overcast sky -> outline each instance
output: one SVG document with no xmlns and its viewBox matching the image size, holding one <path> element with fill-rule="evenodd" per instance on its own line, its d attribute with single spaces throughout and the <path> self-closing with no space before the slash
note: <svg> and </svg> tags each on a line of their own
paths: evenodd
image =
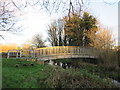
<svg viewBox="0 0 120 90">
<path fill-rule="evenodd" d="M 50 23 L 53 19 L 54 20 L 59 17 L 59 15 L 55 13 L 56 14 L 49 16 L 46 12 L 42 11 L 38 11 L 38 10 L 31 7 L 27 7 L 29 8 L 26 8 L 25 12 L 26 14 L 21 17 L 25 19 L 19 23 L 23 25 L 24 25 L 24 30 L 18 34 L 17 35 L 9 34 L 4 33 L 5 40 L 0 40 L 0 43 L 8 44 L 9 43 L 15 43 L 19 44 L 19 45 L 24 43 L 28 40 L 32 40 L 30 39 L 37 33 L 38 33 L 42 34 L 44 41 L 47 37 L 47 27 Z M 86 11 L 87 11 L 98 19 L 102 25 L 110 29 L 113 33 L 115 39 L 117 40 L 118 36 L 118 3 L 115 3 L 115 1 L 120 1 L 118 0 L 104 0 L 105 2 L 101 2 L 103 1 L 101 0 L 97 0 L 99 1 L 93 0 L 95 1 L 91 0 L 91 2 L 86 5 Z M 109 1 L 110 2 L 107 2 L 105 1 Z"/>
</svg>

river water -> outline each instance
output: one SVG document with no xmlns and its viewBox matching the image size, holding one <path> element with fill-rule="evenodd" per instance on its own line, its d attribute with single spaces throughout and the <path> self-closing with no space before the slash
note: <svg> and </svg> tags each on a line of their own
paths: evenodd
<svg viewBox="0 0 120 90">
<path fill-rule="evenodd" d="M 57 62 L 55 62 L 51 60 L 47 63 L 53 66 L 54 65 L 59 66 L 65 69 L 68 69 L 73 67 L 73 66 L 67 63 Z"/>
</svg>

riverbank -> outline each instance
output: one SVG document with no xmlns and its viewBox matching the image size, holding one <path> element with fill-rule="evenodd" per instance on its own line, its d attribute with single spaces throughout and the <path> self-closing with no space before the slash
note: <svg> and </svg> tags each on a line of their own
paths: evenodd
<svg viewBox="0 0 120 90">
<path fill-rule="evenodd" d="M 53 66 L 46 64 L 38 64 L 35 62 L 27 61 L 19 59 L 3 59 L 2 62 L 3 63 L 2 68 L 3 72 L 2 77 L 3 88 L 117 88 L 108 77 L 107 75 L 104 79 L 101 75 L 105 76 L 104 75 L 104 70 L 99 69 L 97 66 L 89 63 L 84 62 L 79 66 L 82 68 L 78 68 L 64 69 L 56 65 L 57 66 Z M 16 63 L 19 66 L 17 67 L 16 68 Z"/>
<path fill-rule="evenodd" d="M 107 77 L 111 78 L 120 82 L 120 68 L 118 69 L 108 68 L 101 65 L 96 64 L 97 60 L 93 59 L 92 60 L 88 59 L 58 59 L 53 61 L 59 64 L 58 65 L 62 62 L 63 64 L 67 64 L 69 66 L 73 66 L 71 67 L 81 69 L 85 69 L 90 73 L 91 73 L 101 76 L 99 77 L 107 78 Z"/>
</svg>

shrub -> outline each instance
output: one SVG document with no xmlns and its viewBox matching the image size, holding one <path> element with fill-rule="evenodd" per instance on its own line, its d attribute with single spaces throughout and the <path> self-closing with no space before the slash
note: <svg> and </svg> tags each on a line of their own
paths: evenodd
<svg viewBox="0 0 120 90">
<path fill-rule="evenodd" d="M 76 69 L 78 70 L 72 69 L 70 69 L 66 70 L 58 68 L 58 69 L 55 70 L 54 74 L 45 81 L 46 85 L 48 85 L 49 88 L 105 88 L 114 87 L 109 79 L 101 79 L 99 76 L 88 73 L 86 70 L 82 70 Z"/>
<path fill-rule="evenodd" d="M 7 58 L 7 53 L 6 52 L 2 52 L 2 58 Z"/>
<path fill-rule="evenodd" d="M 113 51 L 109 49 L 105 49 L 107 50 L 101 50 L 103 51 L 99 52 L 99 56 L 98 63 L 103 66 L 109 68 L 113 69 L 117 69 L 119 65 L 118 66 L 118 61 L 117 54 Z"/>
<path fill-rule="evenodd" d="M 116 53 L 118 61 L 118 62 L 120 68 L 120 48 Z"/>
</svg>

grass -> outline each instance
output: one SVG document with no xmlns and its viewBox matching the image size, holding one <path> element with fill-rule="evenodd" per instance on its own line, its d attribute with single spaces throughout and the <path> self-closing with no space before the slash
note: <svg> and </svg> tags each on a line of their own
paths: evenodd
<svg viewBox="0 0 120 90">
<path fill-rule="evenodd" d="M 85 63 L 80 63 L 81 68 L 75 69 L 68 69 L 66 70 L 57 66 L 51 66 L 47 64 L 37 64 L 36 62 L 26 61 L 23 59 L 4 59 L 2 60 L 3 66 L 2 71 L 3 69 L 3 88 L 105 88 L 103 87 L 108 88 L 115 87 L 107 77 L 103 78 L 100 77 L 100 72 L 104 73 L 100 69 L 102 68 L 96 68 L 93 64 Z M 23 66 L 24 63 L 31 64 L 29 63 L 34 63 L 34 66 Z M 15 64 L 19 64 L 20 65 L 19 67 L 15 67 Z M 95 73 L 95 70 L 99 70 L 99 71 Z"/>
<path fill-rule="evenodd" d="M 45 80 L 43 79 L 49 78 L 47 77 L 51 74 L 47 72 L 50 72 L 51 70 L 53 68 L 48 65 L 40 65 L 34 62 L 27 61 L 16 59 L 3 59 L 3 69 L 2 67 L 3 73 L 3 88 L 19 88 L 17 87 L 22 88 L 39 88 L 46 87 L 42 84 L 41 83 Z M 32 66 L 21 66 L 25 63 L 30 64 L 30 63 L 34 63 L 36 65 Z M 20 66 L 19 67 L 15 67 L 15 64 L 20 64 Z"/>
</svg>

